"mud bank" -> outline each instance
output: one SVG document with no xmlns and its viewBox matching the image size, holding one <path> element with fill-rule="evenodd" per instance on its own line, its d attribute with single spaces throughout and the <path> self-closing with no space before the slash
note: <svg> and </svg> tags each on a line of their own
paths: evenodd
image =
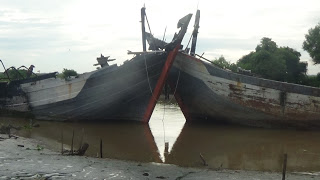
<svg viewBox="0 0 320 180">
<path fill-rule="evenodd" d="M 245 171 L 219 170 L 215 170 L 204 168 L 185 168 L 172 165 L 153 163 L 144 163 L 124 161 L 109 159 L 101 159 L 88 157 L 70 156 L 64 156 L 59 153 L 43 147 L 43 143 L 37 140 L 20 137 L 7 139 L 7 135 L 0 135 L 0 179 L 140 179 L 171 179 L 178 180 L 182 179 L 186 180 L 197 179 L 222 179 L 226 180 L 237 179 L 253 179 L 257 180 L 278 179 L 282 177 L 281 173 L 271 172 Z M 319 174 L 288 173 L 286 179 L 296 180 L 301 179 L 315 179 L 320 178 Z"/>
</svg>

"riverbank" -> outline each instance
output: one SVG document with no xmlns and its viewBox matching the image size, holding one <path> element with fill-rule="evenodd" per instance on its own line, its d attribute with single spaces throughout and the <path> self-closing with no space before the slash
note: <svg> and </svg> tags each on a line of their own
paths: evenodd
<svg viewBox="0 0 320 180">
<path fill-rule="evenodd" d="M 44 147 L 43 143 L 37 140 L 20 137 L 7 139 L 7 135 L 0 135 L 0 179 L 191 179 L 222 179 L 226 180 L 230 179 L 258 179 L 262 180 L 273 179 L 281 179 L 281 173 L 271 172 L 245 171 L 221 170 L 214 170 L 206 168 L 184 168 L 173 165 L 154 163 L 143 163 L 110 159 L 101 159 L 89 157 L 77 156 L 65 156 Z M 307 175 L 307 174 L 289 173 L 287 179 L 297 180 L 300 179 L 315 179 L 320 177 L 315 174 Z"/>
</svg>

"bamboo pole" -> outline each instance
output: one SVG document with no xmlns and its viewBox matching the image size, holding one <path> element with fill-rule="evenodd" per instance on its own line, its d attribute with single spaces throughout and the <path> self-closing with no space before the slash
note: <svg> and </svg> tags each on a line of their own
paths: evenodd
<svg viewBox="0 0 320 180">
<path fill-rule="evenodd" d="M 100 158 L 103 158 L 102 152 L 103 154 L 102 149 L 102 139 L 100 139 Z"/>
<path fill-rule="evenodd" d="M 208 166 L 208 165 L 204 158 L 202 154 L 200 152 L 200 157 L 202 161 L 204 166 Z"/>
<path fill-rule="evenodd" d="M 84 129 L 82 128 L 81 138 L 80 141 L 79 146 L 79 150 L 82 148 L 84 135 Z"/>
<path fill-rule="evenodd" d="M 74 136 L 74 129 L 73 131 L 72 137 L 71 148 L 71 155 L 73 155 L 73 150 Z"/>
<path fill-rule="evenodd" d="M 287 153 L 285 153 L 284 156 L 283 166 L 282 175 L 282 180 L 285 180 L 286 173 L 287 163 Z"/>
<path fill-rule="evenodd" d="M 61 154 L 63 155 L 64 154 L 64 150 L 62 149 L 64 149 L 63 144 L 63 129 L 61 132 Z"/>
</svg>

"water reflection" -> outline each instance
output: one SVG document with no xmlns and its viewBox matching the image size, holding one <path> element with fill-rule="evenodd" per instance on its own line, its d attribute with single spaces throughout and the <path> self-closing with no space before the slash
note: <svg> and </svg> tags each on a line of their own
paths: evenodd
<svg viewBox="0 0 320 180">
<path fill-rule="evenodd" d="M 86 142 L 90 145 L 85 155 L 96 157 L 100 150 L 100 139 L 102 140 L 103 146 L 103 157 L 109 158 L 138 161 L 143 162 L 162 162 L 158 150 L 151 132 L 149 126 L 145 124 L 128 122 L 124 123 L 111 122 L 105 123 L 88 123 L 80 122 L 76 123 L 66 122 L 60 122 L 38 121 L 40 128 L 33 128 L 29 130 L 24 128 L 17 133 L 25 137 L 34 138 L 42 141 L 50 148 L 60 151 L 61 147 L 62 131 L 63 133 L 63 137 L 64 147 L 70 149 L 72 140 L 72 134 L 74 130 L 74 149 L 78 149 L 80 146 L 80 142 Z M 15 122 L 14 126 L 22 126 L 29 125 L 27 121 L 14 119 Z M 10 118 L 11 122 L 14 120 Z"/>
<path fill-rule="evenodd" d="M 178 164 L 184 166 L 201 166 L 203 163 L 199 156 L 200 152 L 211 168 L 222 168 L 233 169 L 256 170 L 281 171 L 284 153 L 288 153 L 288 162 L 287 169 L 290 171 L 320 171 L 320 141 L 319 143 L 320 132 L 285 130 L 276 130 L 253 128 L 216 125 L 194 124 L 186 124 L 173 147 L 171 152 L 166 158 L 166 163 Z"/>
<path fill-rule="evenodd" d="M 275 130 L 207 124 L 184 124 L 185 120 L 178 106 L 158 104 L 156 107 L 149 125 L 129 122 L 123 123 L 116 122 L 94 123 L 89 123 L 79 122 L 73 123 L 41 121 L 36 122 L 40 124 L 39 128 L 28 129 L 29 121 L 13 118 L 0 118 L 0 123 L 5 124 L 12 124 L 16 126 L 27 126 L 19 133 L 24 136 L 39 139 L 57 151 L 61 151 L 61 133 L 63 132 L 65 147 L 71 145 L 72 132 L 75 131 L 75 140 L 74 138 L 75 149 L 79 148 L 81 141 L 89 143 L 89 148 L 85 155 L 96 157 L 99 151 L 100 138 L 103 142 L 103 157 L 136 161 L 143 162 L 161 162 L 185 166 L 202 167 L 202 161 L 199 155 L 201 152 L 209 167 L 214 168 L 241 169 L 252 170 L 281 171 L 282 167 L 283 154 L 288 153 L 288 162 L 287 169 L 290 171 L 320 171 L 320 132 L 312 131 L 298 131 L 281 129 Z M 165 143 L 169 144 L 166 154 L 165 149 Z"/>
<path fill-rule="evenodd" d="M 156 143 L 162 160 L 165 161 L 165 155 L 164 157 L 166 146 L 165 148 L 165 144 L 167 144 L 167 151 L 170 152 L 172 148 L 172 146 L 175 142 L 181 131 L 185 123 L 185 119 L 178 105 L 161 104 L 157 104 L 153 114 L 149 123 L 152 134 Z"/>
</svg>

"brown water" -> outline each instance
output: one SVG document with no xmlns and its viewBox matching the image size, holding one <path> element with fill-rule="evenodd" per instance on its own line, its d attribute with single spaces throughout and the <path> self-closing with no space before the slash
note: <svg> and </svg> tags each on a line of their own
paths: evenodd
<svg viewBox="0 0 320 180">
<path fill-rule="evenodd" d="M 200 157 L 201 153 L 209 167 L 214 168 L 275 171 L 281 171 L 284 153 L 288 153 L 288 160 L 287 169 L 290 171 L 320 171 L 320 132 L 314 131 L 301 131 L 278 129 L 274 130 L 268 129 L 253 128 L 207 124 L 185 124 L 185 120 L 178 106 L 169 105 L 162 105 L 158 104 L 156 107 L 149 125 L 137 123 L 117 123 L 113 122 L 101 123 L 82 123 L 37 121 L 40 127 L 31 129 L 25 128 L 17 133 L 23 136 L 38 139 L 42 141 L 50 148 L 60 151 L 62 135 L 65 148 L 70 148 L 73 130 L 75 135 L 74 144 L 76 150 L 80 146 L 80 141 L 89 143 L 89 148 L 85 155 L 96 157 L 98 153 L 101 139 L 103 143 L 103 157 L 136 161 L 143 162 L 155 162 L 175 164 L 185 166 L 199 167 L 203 166 L 203 162 Z M 29 125 L 29 121 L 21 119 L 0 117 L 0 123 L 5 124 L 11 123 L 17 126 Z M 167 151 L 165 144 L 168 144 Z"/>
</svg>

